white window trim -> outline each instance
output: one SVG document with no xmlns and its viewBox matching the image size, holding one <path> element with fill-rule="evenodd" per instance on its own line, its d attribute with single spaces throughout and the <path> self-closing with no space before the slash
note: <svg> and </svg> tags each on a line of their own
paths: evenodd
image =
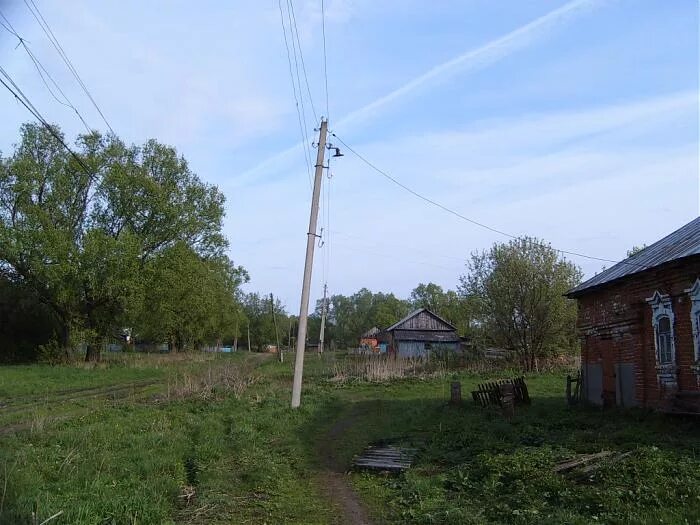
<svg viewBox="0 0 700 525">
<path fill-rule="evenodd" d="M 661 294 L 659 291 L 655 291 L 652 297 L 645 299 L 651 305 L 652 311 L 652 322 L 654 337 L 655 359 L 656 357 L 657 368 L 668 369 L 675 368 L 676 364 L 675 333 L 675 323 L 674 314 L 672 308 L 672 300 L 668 294 Z M 669 317 L 671 332 L 671 363 L 660 364 L 657 332 L 659 319 L 665 316 Z"/>
<path fill-rule="evenodd" d="M 700 373 L 700 346 L 700 323 L 697 321 L 700 313 L 700 277 L 694 282 L 693 286 L 685 291 L 688 294 L 691 301 L 691 311 L 690 311 L 692 331 L 694 348 L 695 364 L 696 371 Z"/>
</svg>

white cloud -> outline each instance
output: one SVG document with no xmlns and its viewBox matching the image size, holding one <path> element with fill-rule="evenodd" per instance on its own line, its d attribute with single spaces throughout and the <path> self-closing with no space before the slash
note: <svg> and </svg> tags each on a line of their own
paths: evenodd
<svg viewBox="0 0 700 525">
<path fill-rule="evenodd" d="M 353 146 L 375 164 L 423 194 L 477 220 L 516 235 L 531 234 L 551 242 L 557 248 L 613 259 L 621 258 L 630 246 L 654 240 L 684 223 L 696 213 L 698 151 L 694 138 L 677 136 L 670 142 L 663 138 L 680 124 L 692 122 L 698 107 L 694 95 L 682 92 L 629 103 L 476 122 L 464 130 L 443 130 L 419 136 L 396 137 Z M 350 293 L 362 286 L 405 294 L 419 282 L 432 281 L 453 288 L 463 268 L 461 260 L 473 251 L 507 239 L 460 220 L 417 199 L 386 180 L 348 153 L 334 168 L 331 222 L 333 254 L 330 284 L 334 292 Z M 283 261 L 288 270 L 261 271 L 263 283 L 272 283 L 292 299 L 298 290 L 303 259 L 303 237 L 308 219 L 308 187 L 300 180 L 283 179 L 262 185 L 242 185 L 236 192 L 246 195 L 246 201 L 233 218 L 241 235 L 253 228 L 279 232 L 284 238 L 261 242 L 247 252 L 251 267 Z M 260 225 L 249 207 L 264 200 L 270 212 Z M 601 268 L 602 262 L 573 258 L 589 275 Z M 317 256 L 315 282 L 320 277 L 322 256 Z"/>
<path fill-rule="evenodd" d="M 451 59 L 435 66 L 426 72 L 411 80 L 398 88 L 332 123 L 332 128 L 346 130 L 352 125 L 356 126 L 361 122 L 376 116 L 382 108 L 430 86 L 434 82 L 445 79 L 451 76 L 487 66 L 519 50 L 532 44 L 554 29 L 589 11 L 603 2 L 600 0 L 574 0 L 514 30 L 475 49 L 470 49 Z M 302 144 L 297 144 L 274 155 L 241 175 L 241 180 L 245 180 L 268 169 L 276 169 L 300 148 Z"/>
<path fill-rule="evenodd" d="M 532 44 L 549 32 L 600 4 L 600 0 L 574 0 L 506 34 L 475 49 L 469 50 L 433 68 L 380 98 L 340 119 L 334 126 L 339 129 L 374 116 L 381 108 L 429 86 L 437 80 L 444 80 L 452 75 L 487 66 L 519 50 Z"/>
</svg>

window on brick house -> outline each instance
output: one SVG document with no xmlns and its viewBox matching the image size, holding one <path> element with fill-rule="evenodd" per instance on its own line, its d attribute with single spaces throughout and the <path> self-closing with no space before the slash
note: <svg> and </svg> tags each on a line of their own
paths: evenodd
<svg viewBox="0 0 700 525">
<path fill-rule="evenodd" d="M 700 363 L 700 279 L 696 279 L 696 280 L 692 287 L 686 290 L 685 290 L 688 294 L 691 301 L 691 320 L 693 339 L 695 361 Z"/>
<path fill-rule="evenodd" d="M 653 296 L 647 299 L 652 309 L 652 319 L 654 334 L 654 343 L 656 355 L 657 366 L 667 367 L 676 363 L 674 332 L 674 315 L 672 307 L 672 301 L 670 296 L 656 291 Z"/>
<path fill-rule="evenodd" d="M 670 318 L 667 316 L 662 316 L 657 319 L 656 330 L 656 344 L 659 364 L 668 364 L 673 362 L 673 348 L 671 322 Z"/>
</svg>

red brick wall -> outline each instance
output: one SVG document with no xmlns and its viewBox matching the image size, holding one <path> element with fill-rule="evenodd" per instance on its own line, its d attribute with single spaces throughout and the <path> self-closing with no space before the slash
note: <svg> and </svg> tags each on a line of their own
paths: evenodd
<svg viewBox="0 0 700 525">
<path fill-rule="evenodd" d="M 615 404 L 615 386 L 614 363 L 633 363 L 635 367 L 635 395 L 640 405 L 655 408 L 667 407 L 669 392 L 664 392 L 659 387 L 655 368 L 656 363 L 651 306 L 645 301 L 657 291 L 671 296 L 674 315 L 674 327 L 676 358 L 678 369 L 678 391 L 698 391 L 698 377 L 691 368 L 694 361 L 694 350 L 690 314 L 691 302 L 686 291 L 700 275 L 700 257 L 695 256 L 666 264 L 659 268 L 641 272 L 597 289 L 586 292 L 578 298 L 578 328 L 582 344 L 582 363 L 601 363 L 603 370 L 603 394 L 606 404 Z"/>
</svg>

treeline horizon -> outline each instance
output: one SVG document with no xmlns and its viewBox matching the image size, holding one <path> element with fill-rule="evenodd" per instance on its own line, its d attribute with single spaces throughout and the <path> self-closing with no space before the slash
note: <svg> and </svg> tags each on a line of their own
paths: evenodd
<svg viewBox="0 0 700 525">
<path fill-rule="evenodd" d="M 176 352 L 232 344 L 262 351 L 266 345 L 293 346 L 296 342 L 296 316 L 288 313 L 279 300 L 255 292 L 244 293 L 240 286 L 250 280 L 247 272 L 227 255 L 228 242 L 222 231 L 225 197 L 216 186 L 201 181 L 175 149 L 151 139 L 142 145 L 127 145 L 115 136 L 92 133 L 78 136 L 72 151 L 66 151 L 60 129 L 25 123 L 20 130 L 20 139 L 8 156 L 0 155 L 0 361 L 9 362 L 44 360 L 51 362 L 75 359 L 77 347 L 85 347 L 85 360 L 99 360 L 103 345 L 129 333 L 133 340 L 163 345 Z M 430 282 L 418 284 L 407 298 L 363 288 L 348 296 L 336 293 L 327 299 L 326 347 L 351 348 L 358 345 L 360 334 L 374 327 L 384 329 L 417 308 L 426 307 L 455 326 L 459 334 L 482 346 L 493 345 L 514 350 L 528 369 L 539 356 L 575 349 L 575 304 L 563 294 L 581 281 L 581 270 L 541 240 L 525 237 L 495 244 L 487 251 L 472 253 L 454 290 Z M 320 330 L 322 302 L 318 300 L 310 316 L 307 342 L 317 343 Z"/>
</svg>

